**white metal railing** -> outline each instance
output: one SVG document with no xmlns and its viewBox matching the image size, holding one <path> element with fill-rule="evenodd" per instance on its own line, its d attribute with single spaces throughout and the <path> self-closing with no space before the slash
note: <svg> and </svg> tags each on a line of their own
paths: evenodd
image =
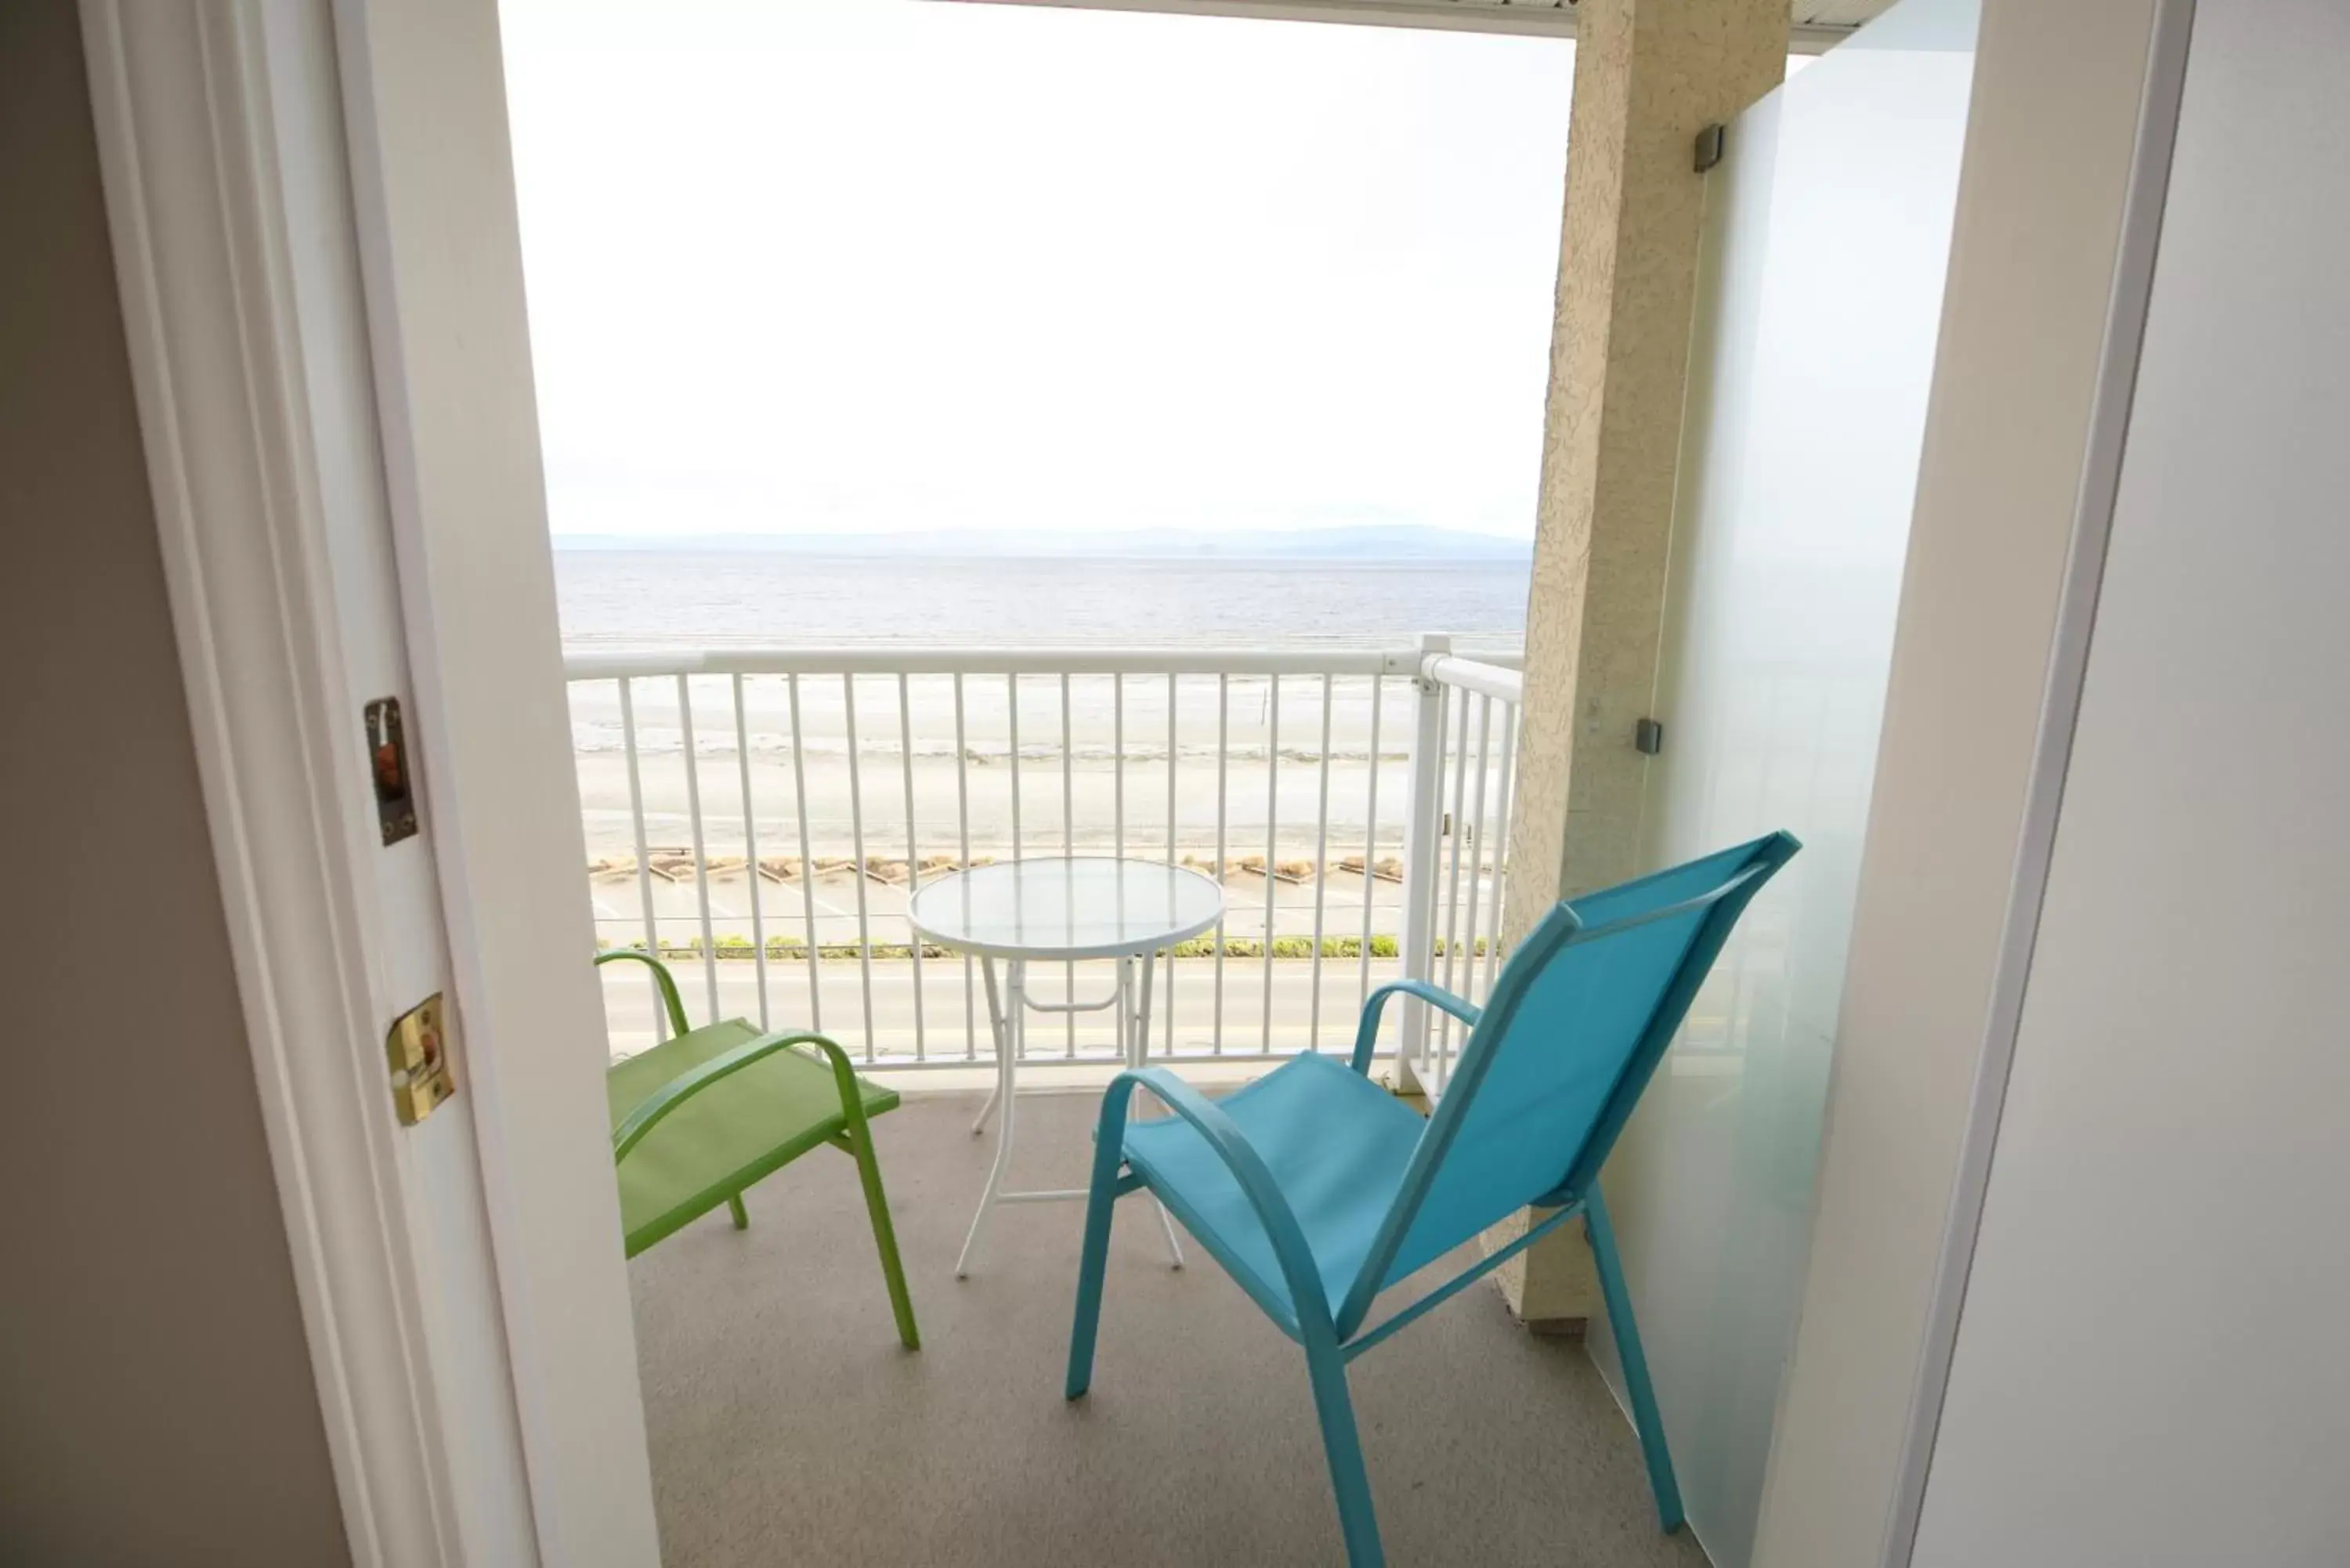
<svg viewBox="0 0 2350 1568">
<path fill-rule="evenodd" d="M 573 654 L 567 660 L 599 937 L 608 947 L 650 946 L 677 961 L 694 1012 L 823 1029 L 877 1065 L 962 1065 L 993 1055 L 971 961 L 914 941 L 903 909 L 914 887 L 957 866 L 1090 849 L 1191 864 L 1226 885 L 1227 920 L 1168 964 L 1152 1055 L 1171 1062 L 1344 1047 L 1373 983 L 1408 974 L 1480 996 L 1492 981 L 1518 708 L 1513 656 L 1459 657 L 1441 636 L 1408 649 L 791 649 Z M 1390 1010 L 1389 1038 L 1422 1085 L 1440 1086 L 1455 1041 L 1450 1021 L 1415 1004 Z M 665 1028 L 650 989 L 622 965 L 603 971 L 614 1051 L 650 1044 Z M 1110 1033 L 1066 1013 L 1058 1043 L 1031 1031 L 1028 1054 L 1109 1060 Z"/>
<path fill-rule="evenodd" d="M 1523 701 L 1523 672 L 1491 661 L 1453 655 L 1441 639 L 1423 639 L 1409 838 L 1407 848 L 1406 929 L 1400 946 L 1406 977 L 1430 980 L 1481 1005 L 1490 995 L 1502 957 L 1505 858 Z M 1440 1097 L 1466 1027 L 1449 1014 L 1411 1002 L 1399 1017 L 1399 1054 L 1407 1086 Z"/>
</svg>

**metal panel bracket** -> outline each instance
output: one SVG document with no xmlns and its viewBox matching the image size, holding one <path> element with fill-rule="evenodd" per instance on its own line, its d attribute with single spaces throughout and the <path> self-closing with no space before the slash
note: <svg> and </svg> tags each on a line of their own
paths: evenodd
<svg viewBox="0 0 2350 1568">
<path fill-rule="evenodd" d="M 1634 741 L 1636 750 L 1643 754 L 1656 755 L 1661 753 L 1664 733 L 1663 724 L 1651 718 L 1642 718 L 1637 722 Z"/>
<path fill-rule="evenodd" d="M 1694 171 L 1700 173 L 1707 171 L 1719 163 L 1723 156 L 1726 132 L 1723 125 L 1717 123 L 1706 127 L 1699 132 L 1695 140 L 1694 155 Z"/>
</svg>

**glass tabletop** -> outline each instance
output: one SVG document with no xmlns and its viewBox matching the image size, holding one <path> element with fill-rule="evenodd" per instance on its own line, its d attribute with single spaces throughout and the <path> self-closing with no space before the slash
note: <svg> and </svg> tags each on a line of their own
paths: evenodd
<svg viewBox="0 0 2350 1568">
<path fill-rule="evenodd" d="M 1223 893 L 1218 883 L 1194 871 L 1160 863 L 1105 857 L 1035 858 L 957 872 L 924 886 L 913 896 L 909 911 L 912 927 L 923 937 L 957 950 L 994 957 L 1026 959 L 1105 958 L 1149 951 L 1195 936 L 1213 926 L 1223 913 Z"/>
</svg>

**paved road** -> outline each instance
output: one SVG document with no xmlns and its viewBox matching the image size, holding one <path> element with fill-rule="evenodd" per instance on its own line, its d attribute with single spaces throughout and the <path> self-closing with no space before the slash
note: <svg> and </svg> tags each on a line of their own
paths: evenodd
<svg viewBox="0 0 2350 1568">
<path fill-rule="evenodd" d="M 1356 960 L 1326 960 L 1323 965 L 1318 1042 L 1315 1033 L 1313 962 L 1277 959 L 1272 965 L 1271 1049 L 1286 1053 L 1315 1044 L 1326 1051 L 1350 1046 L 1361 995 L 1361 971 Z M 864 978 L 856 961 L 819 962 L 820 1009 L 810 1009 L 807 964 L 771 962 L 768 971 L 768 1021 L 776 1028 L 820 1024 L 855 1054 L 862 1052 Z M 974 968 L 967 1001 L 964 967 L 960 960 L 928 960 L 921 965 L 921 1034 L 931 1057 L 962 1058 L 969 1043 L 983 1056 L 991 1052 L 984 990 Z M 1167 1047 L 1170 968 L 1174 1048 L 1184 1053 L 1213 1051 L 1217 1036 L 1215 961 L 1203 958 L 1160 964 L 1149 1042 L 1154 1054 Z M 877 961 L 870 965 L 874 1048 L 881 1055 L 913 1055 L 917 1044 L 915 966 L 910 960 Z M 1265 1045 L 1265 961 L 1226 958 L 1222 985 L 1222 1045 L 1227 1054 L 1256 1053 Z M 650 988 L 638 965 L 614 964 L 601 970 L 613 1049 L 624 1054 L 653 1043 L 654 1008 Z M 1107 1054 L 1114 1038 L 1106 1012 L 1065 1019 L 1032 1016 L 1026 1050 L 1031 1057 L 1061 1054 L 1073 1044 L 1079 1053 Z M 717 1017 L 759 1017 L 757 966 L 743 960 L 716 962 Z M 681 961 L 674 965 L 691 1020 L 698 1024 L 712 1016 L 705 965 Z M 1112 971 L 1097 964 L 1076 967 L 1076 996 L 1083 1001 L 1107 994 Z M 1060 966 L 1036 965 L 1030 972 L 1041 1000 L 1058 1001 L 1066 994 Z M 1394 979 L 1397 966 L 1392 959 L 1372 961 L 1370 984 Z M 1389 1007 L 1388 1034 L 1392 1045 L 1396 1008 Z"/>
</svg>

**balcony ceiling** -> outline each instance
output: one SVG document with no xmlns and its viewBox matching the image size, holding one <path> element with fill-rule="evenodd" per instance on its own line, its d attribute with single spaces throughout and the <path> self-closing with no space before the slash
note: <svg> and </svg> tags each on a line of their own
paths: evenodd
<svg viewBox="0 0 2350 1568">
<path fill-rule="evenodd" d="M 1575 28 L 1575 0 L 993 0 L 997 3 L 1069 5 L 1077 7 L 1327 21 L 1546 36 L 1571 36 Z M 1792 48 L 1811 54 L 1824 50 L 1888 7 L 1894 0 L 1793 0 Z"/>
</svg>

